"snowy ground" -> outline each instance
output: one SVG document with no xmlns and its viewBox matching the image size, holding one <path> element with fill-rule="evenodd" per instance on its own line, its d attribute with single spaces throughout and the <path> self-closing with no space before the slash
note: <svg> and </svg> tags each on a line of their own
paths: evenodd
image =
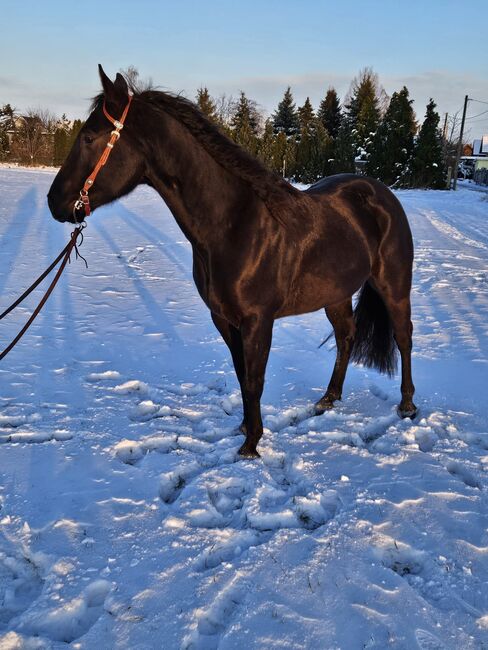
<svg viewBox="0 0 488 650">
<path fill-rule="evenodd" d="M 343 402 L 322 417 L 310 417 L 310 405 L 324 391 L 335 353 L 317 346 L 330 328 L 321 313 L 277 321 L 263 401 L 266 427 L 259 461 L 236 461 L 241 410 L 230 358 L 192 284 L 190 249 L 162 202 L 152 191 L 144 187 L 125 200 L 97 212 L 90 222 L 83 247 L 90 269 L 73 263 L 27 337 L 0 365 L 0 648 L 57 648 L 110 649 L 301 648 L 327 650 L 488 648 L 488 335 L 488 196 L 475 192 L 399 192 L 417 241 L 413 298 L 415 335 L 414 372 L 420 414 L 416 422 L 398 420 L 399 381 L 351 366 Z M 53 173 L 0 169 L 0 307 L 8 304 L 64 246 L 69 230 L 51 219 L 44 201 Z M 2 348 L 26 318 L 27 307 L 0 324 Z"/>
</svg>

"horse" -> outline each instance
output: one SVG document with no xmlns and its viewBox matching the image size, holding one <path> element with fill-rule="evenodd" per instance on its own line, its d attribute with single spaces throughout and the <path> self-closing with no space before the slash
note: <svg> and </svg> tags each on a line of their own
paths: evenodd
<svg viewBox="0 0 488 650">
<path fill-rule="evenodd" d="M 143 184 L 153 187 L 164 200 L 193 249 L 193 279 L 215 325 L 229 349 L 242 394 L 243 414 L 241 429 L 246 438 L 238 453 L 245 458 L 259 457 L 257 447 L 263 432 L 260 403 L 275 319 L 324 309 L 333 328 L 336 344 L 336 358 L 328 388 L 313 408 L 318 416 L 340 400 L 349 360 L 391 375 L 395 372 L 398 347 L 401 359 L 401 400 L 397 410 L 400 417 L 416 417 L 411 366 L 412 332 L 410 296 L 414 245 L 407 217 L 397 197 L 384 185 L 375 179 L 353 174 L 339 174 L 320 180 L 302 192 L 236 145 L 187 98 L 150 88 L 134 89 L 119 72 L 113 82 L 99 66 L 102 91 L 93 101 L 90 114 L 54 180 L 48 194 L 48 204 L 55 220 L 77 223 L 84 218 L 78 191 L 103 151 L 112 127 L 106 115 L 121 115 L 131 94 L 132 101 L 121 136 L 90 192 L 92 210 L 116 200 Z M 354 309 L 352 298 L 359 292 Z"/>
</svg>

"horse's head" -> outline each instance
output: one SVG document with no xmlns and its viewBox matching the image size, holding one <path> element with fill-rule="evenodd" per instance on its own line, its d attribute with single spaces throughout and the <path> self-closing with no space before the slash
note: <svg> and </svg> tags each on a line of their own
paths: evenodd
<svg viewBox="0 0 488 650">
<path fill-rule="evenodd" d="M 59 221 L 82 222 L 85 210 L 74 208 L 86 180 L 93 170 L 103 153 L 114 127 L 103 112 L 103 102 L 109 115 L 119 120 L 127 104 L 129 91 L 126 81 L 121 74 L 117 74 L 115 81 L 111 81 L 99 65 L 99 71 L 103 89 L 103 96 L 95 102 L 93 111 L 79 133 L 67 158 L 55 178 L 48 193 L 48 203 L 53 217 Z M 102 205 L 109 203 L 133 190 L 143 180 L 145 167 L 144 159 L 135 134 L 134 103 L 133 101 L 119 140 L 115 145 L 106 165 L 102 167 L 93 185 L 89 191 L 91 211 Z"/>
</svg>

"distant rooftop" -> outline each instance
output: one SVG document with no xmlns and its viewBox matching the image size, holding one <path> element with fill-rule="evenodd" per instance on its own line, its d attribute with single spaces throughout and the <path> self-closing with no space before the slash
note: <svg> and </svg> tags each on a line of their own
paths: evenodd
<svg viewBox="0 0 488 650">
<path fill-rule="evenodd" d="M 481 139 L 474 140 L 473 145 L 473 155 L 488 155 L 488 135 L 483 135 Z"/>
</svg>

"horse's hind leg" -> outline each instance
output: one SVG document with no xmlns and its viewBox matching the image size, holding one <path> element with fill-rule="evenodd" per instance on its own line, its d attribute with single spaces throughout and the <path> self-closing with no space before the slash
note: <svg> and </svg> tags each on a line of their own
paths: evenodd
<svg viewBox="0 0 488 650">
<path fill-rule="evenodd" d="M 340 400 L 342 396 L 342 390 L 351 352 L 354 336 L 354 323 L 351 298 L 348 300 L 332 307 L 326 307 L 325 309 L 327 316 L 333 327 L 337 348 L 336 359 L 332 375 L 326 392 L 322 398 L 315 404 L 315 413 L 320 416 L 324 411 L 332 408 L 336 400 Z"/>
<path fill-rule="evenodd" d="M 415 390 L 412 378 L 411 356 L 412 344 L 412 336 L 413 328 L 411 320 L 411 308 L 409 292 L 406 296 L 400 299 L 393 297 L 392 292 L 386 288 L 382 289 L 376 282 L 376 285 L 386 305 L 392 322 L 394 337 L 400 353 L 401 359 L 401 401 L 398 407 L 398 414 L 403 418 L 414 418 L 417 413 L 417 408 L 413 402 L 413 397 Z"/>
<path fill-rule="evenodd" d="M 402 398 L 398 408 L 399 415 L 403 418 L 414 418 L 417 413 L 417 408 L 413 402 L 413 397 L 415 390 L 412 378 L 411 358 L 413 325 L 412 327 L 411 314 L 410 299 L 408 298 L 398 303 L 387 302 L 387 306 L 392 320 L 395 340 L 399 349 L 401 358 L 401 392 Z"/>
</svg>

